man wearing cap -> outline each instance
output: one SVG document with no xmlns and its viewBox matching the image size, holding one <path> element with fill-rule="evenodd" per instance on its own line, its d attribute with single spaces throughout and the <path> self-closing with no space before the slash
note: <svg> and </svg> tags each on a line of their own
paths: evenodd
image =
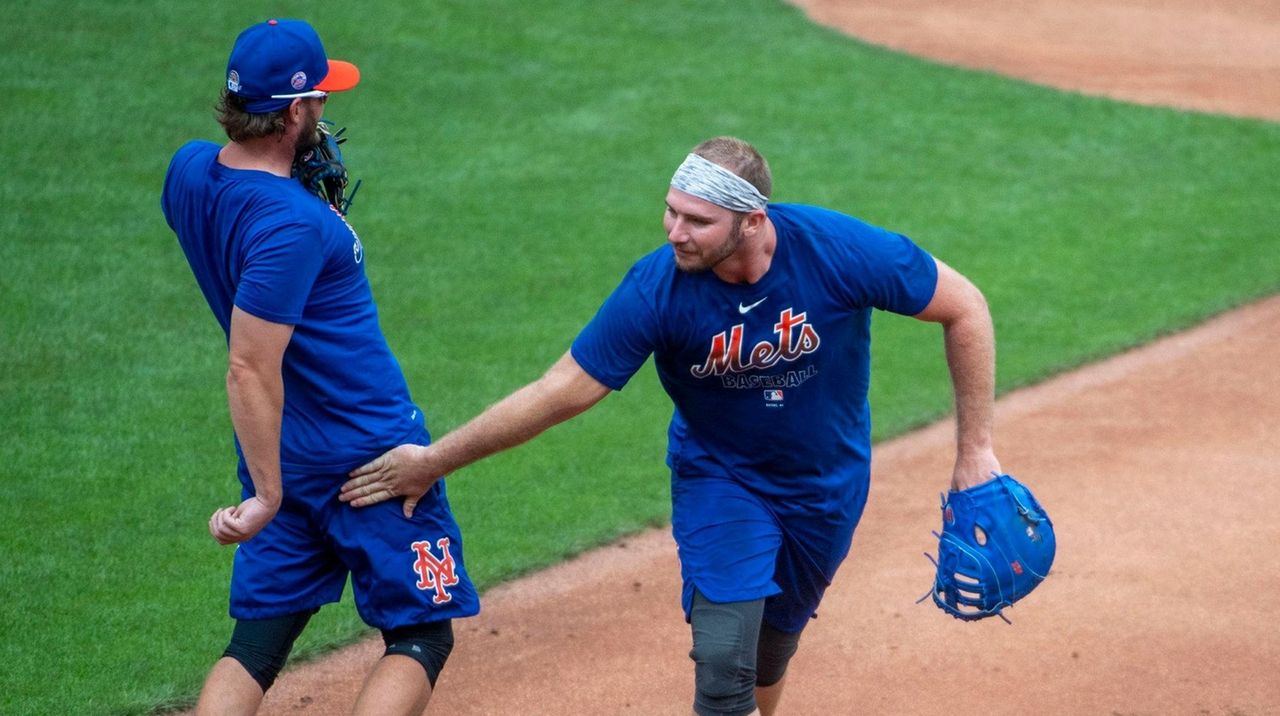
<svg viewBox="0 0 1280 716">
<path fill-rule="evenodd" d="M 365 622 L 381 630 L 387 647 L 357 699 L 356 714 L 420 714 L 453 644 L 452 619 L 478 613 L 478 597 L 464 567 L 461 537 L 442 484 L 418 495 L 406 508 L 389 504 L 378 510 L 357 510 L 340 502 L 337 495 L 347 472 L 397 444 L 430 444 L 422 411 L 412 400 L 402 372 L 382 334 L 364 265 L 369 253 L 342 213 L 289 177 L 295 153 L 318 143 L 317 127 L 329 93 L 352 89 L 360 79 L 354 64 L 328 59 L 316 31 L 305 21 L 272 19 L 241 32 L 230 55 L 218 114 L 230 141 L 224 146 L 197 140 L 180 147 L 168 168 L 161 203 L 199 286 L 228 341 L 227 396 L 235 434 L 242 502 L 213 512 L 207 529 L 220 544 L 237 544 L 230 590 L 230 613 L 236 622 L 230 644 L 207 678 L 196 710 L 202 714 L 254 714 L 308 620 L 324 604 L 338 601 L 350 574 L 357 609 Z"/>
<path fill-rule="evenodd" d="M 871 309 L 876 308 L 942 324 L 959 425 L 952 488 L 964 489 L 1002 471 L 991 444 L 994 397 L 994 330 L 984 298 L 973 284 L 906 238 L 839 213 L 811 206 L 767 203 L 773 185 L 768 165 L 754 147 L 733 137 L 717 137 L 695 147 L 672 177 L 663 218 L 668 243 L 637 262 L 564 355 L 542 378 L 517 391 L 429 447 L 403 446 L 352 472 L 340 498 L 358 507 L 421 493 L 461 466 L 522 442 L 594 405 L 612 390 L 620 390 L 650 355 L 676 408 L 669 428 L 668 464 L 672 473 L 672 528 L 681 561 L 684 612 L 691 625 L 695 668 L 694 711 L 699 714 L 772 714 L 780 697 L 787 665 L 847 550 L 867 499 L 870 459 L 869 373 Z"/>
</svg>

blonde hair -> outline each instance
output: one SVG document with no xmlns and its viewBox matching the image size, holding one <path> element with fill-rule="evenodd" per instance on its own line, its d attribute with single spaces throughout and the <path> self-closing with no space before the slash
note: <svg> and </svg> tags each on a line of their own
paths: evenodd
<svg viewBox="0 0 1280 716">
<path fill-rule="evenodd" d="M 727 169 L 753 185 L 764 197 L 772 196 L 772 176 L 766 160 L 750 143 L 734 137 L 720 136 L 702 142 L 693 149 L 693 153 Z"/>
<path fill-rule="evenodd" d="M 286 128 L 285 114 L 289 106 L 276 111 L 265 113 L 250 113 L 245 110 L 245 100 L 223 88 L 219 102 L 215 107 L 218 121 L 230 139 L 236 142 L 283 134 Z"/>
</svg>

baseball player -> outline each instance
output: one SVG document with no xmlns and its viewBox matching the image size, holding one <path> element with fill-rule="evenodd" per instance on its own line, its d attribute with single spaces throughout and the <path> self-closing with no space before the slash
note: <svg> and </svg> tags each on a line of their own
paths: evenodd
<svg viewBox="0 0 1280 716">
<path fill-rule="evenodd" d="M 252 714 L 280 671 L 296 638 L 321 605 L 339 600 L 349 574 L 360 616 L 383 634 L 387 650 L 369 676 L 354 710 L 362 714 L 417 714 L 423 710 L 453 644 L 452 619 L 478 613 L 478 597 L 464 567 L 461 537 L 441 483 L 424 493 L 411 520 L 395 507 L 357 511 L 336 499 L 347 472 L 397 444 L 430 444 L 421 409 L 413 402 L 401 370 L 382 335 L 365 268 L 368 254 L 355 230 L 335 208 L 290 177 L 295 153 L 319 142 L 317 127 L 329 93 L 353 89 L 360 77 L 354 64 L 328 59 L 316 31 L 305 21 L 280 19 L 258 23 L 239 34 L 229 58 L 218 118 L 230 140 L 225 146 L 194 140 L 176 151 L 165 178 L 161 207 L 228 342 L 227 394 L 236 441 L 242 502 L 213 512 L 208 530 L 220 544 L 237 544 L 230 589 L 230 613 L 236 624 L 228 647 L 207 678 L 196 711 L 201 714 Z"/>
<path fill-rule="evenodd" d="M 692 631 L 696 714 L 774 713 L 798 639 L 847 553 L 867 498 L 870 457 L 869 370 L 871 309 L 876 308 L 942 324 L 958 419 L 957 452 L 951 486 L 962 490 L 1001 470 L 992 448 L 994 334 L 985 298 L 969 281 L 904 237 L 828 209 L 767 202 L 772 182 L 767 163 L 750 144 L 724 136 L 699 144 L 675 172 L 665 202 L 666 245 L 637 261 L 567 352 L 542 378 L 515 392 L 432 446 L 402 446 L 352 472 L 340 499 L 361 507 L 405 495 L 406 507 L 448 472 L 518 443 L 589 408 L 612 390 L 620 390 L 652 353 L 661 383 L 674 401 L 667 461 L 672 473 L 672 528 L 679 552 L 683 581 L 682 605 Z"/>
</svg>

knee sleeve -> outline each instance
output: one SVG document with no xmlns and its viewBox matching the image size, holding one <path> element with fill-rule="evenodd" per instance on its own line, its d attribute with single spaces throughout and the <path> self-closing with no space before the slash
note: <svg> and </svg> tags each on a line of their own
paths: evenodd
<svg viewBox="0 0 1280 716">
<path fill-rule="evenodd" d="M 451 620 L 445 620 L 381 631 L 386 645 L 385 655 L 396 654 L 412 658 L 423 667 L 433 689 L 454 644 L 454 639 Z"/>
<path fill-rule="evenodd" d="M 736 716 L 748 714 L 755 710 L 756 653 L 764 600 L 719 604 L 712 603 L 695 590 L 690 616 L 694 645 L 689 657 L 695 662 L 695 691 L 694 710 L 701 716 Z"/>
<path fill-rule="evenodd" d="M 310 611 L 274 618 L 258 620 L 237 620 L 231 640 L 222 656 L 237 660 L 266 693 L 283 667 L 295 641 L 316 611 Z"/>
<path fill-rule="evenodd" d="M 766 687 L 775 685 L 783 678 L 790 660 L 797 650 L 800 632 L 792 633 L 783 632 L 765 623 L 761 627 L 757 652 L 756 685 Z"/>
</svg>

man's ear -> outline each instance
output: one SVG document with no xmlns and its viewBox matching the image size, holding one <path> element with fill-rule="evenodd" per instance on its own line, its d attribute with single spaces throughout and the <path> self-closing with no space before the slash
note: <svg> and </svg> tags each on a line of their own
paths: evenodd
<svg viewBox="0 0 1280 716">
<path fill-rule="evenodd" d="M 767 215 L 764 209 L 756 209 L 747 213 L 742 219 L 741 230 L 744 236 L 751 236 L 760 231 L 765 224 Z"/>
<path fill-rule="evenodd" d="M 302 98 L 293 98 L 290 103 L 287 114 L 291 122 L 299 122 L 302 120 L 305 111 Z"/>
</svg>

